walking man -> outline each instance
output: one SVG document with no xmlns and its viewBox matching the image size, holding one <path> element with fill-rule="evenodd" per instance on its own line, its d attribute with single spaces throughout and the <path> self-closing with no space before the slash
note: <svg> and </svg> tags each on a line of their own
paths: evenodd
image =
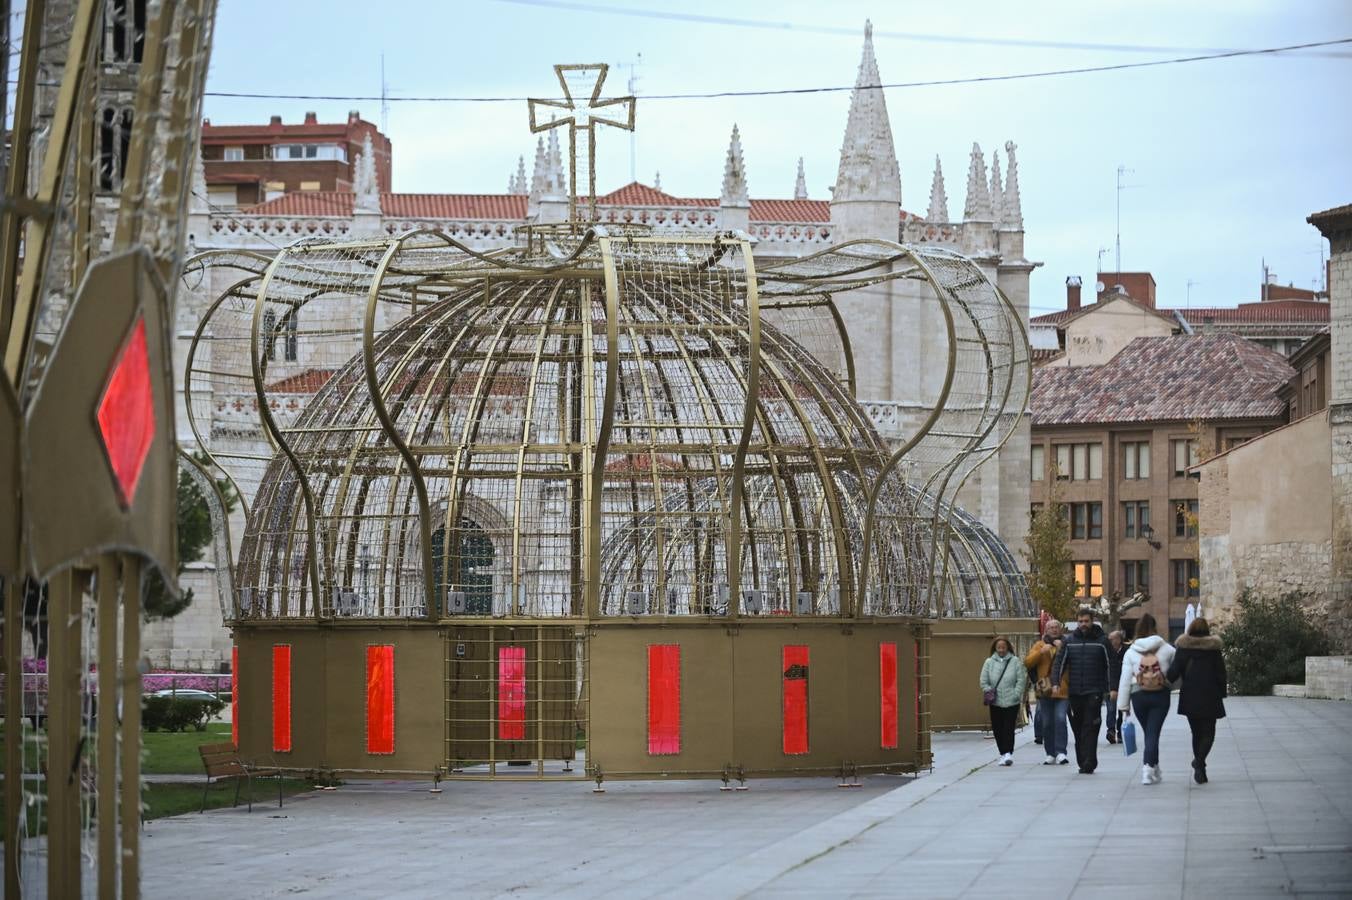
<svg viewBox="0 0 1352 900">
<path fill-rule="evenodd" d="M 1070 730 L 1074 738 L 1080 774 L 1092 774 L 1097 767 L 1097 742 L 1102 719 L 1104 696 L 1109 692 L 1110 652 L 1108 641 L 1101 627 L 1094 622 L 1092 609 L 1083 606 L 1077 613 L 1077 627 L 1066 639 L 1064 647 L 1055 657 L 1052 676 L 1054 683 L 1064 674 L 1068 676 Z"/>
</svg>

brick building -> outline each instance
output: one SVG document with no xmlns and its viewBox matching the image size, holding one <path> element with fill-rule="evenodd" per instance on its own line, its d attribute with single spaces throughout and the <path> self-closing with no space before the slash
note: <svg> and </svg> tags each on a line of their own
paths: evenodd
<svg viewBox="0 0 1352 900">
<path fill-rule="evenodd" d="M 357 158 L 367 140 L 371 142 L 378 190 L 391 190 L 391 145 L 389 139 L 372 123 L 365 120 L 354 109 L 343 123 L 320 123 L 315 112 L 307 112 L 302 123 L 286 124 L 275 114 L 267 125 L 213 125 L 209 119 L 203 121 L 201 147 L 209 199 L 213 205 L 226 209 L 256 205 L 293 191 L 352 192 Z"/>
<path fill-rule="evenodd" d="M 1097 601 L 1116 592 L 1127 598 L 1140 591 L 1151 598 L 1140 610 L 1151 612 L 1174 633 L 1181 631 L 1186 605 L 1200 597 L 1201 578 L 1196 523 L 1199 474 L 1192 468 L 1207 449 L 1226 450 L 1286 423 L 1286 404 L 1279 395 L 1295 372 L 1282 356 L 1232 334 L 1139 337 L 1101 366 L 1042 366 L 1034 374 L 1030 460 L 1033 508 L 1049 499 L 1054 471 L 1060 502 L 1066 505 L 1076 577 L 1084 599 Z"/>
<path fill-rule="evenodd" d="M 1099 286 L 1093 304 L 1081 304 L 1081 279 L 1077 276 L 1068 277 L 1066 309 L 1030 318 L 1030 339 L 1037 351 L 1034 361 L 1040 365 L 1098 365 L 1109 360 L 1133 338 L 1175 334 L 1227 333 L 1242 336 L 1288 357 L 1327 326 L 1331 317 L 1327 294 L 1271 283 L 1260 285 L 1260 301 L 1240 303 L 1233 307 L 1158 307 L 1155 280 L 1149 271 L 1098 274 Z"/>
</svg>

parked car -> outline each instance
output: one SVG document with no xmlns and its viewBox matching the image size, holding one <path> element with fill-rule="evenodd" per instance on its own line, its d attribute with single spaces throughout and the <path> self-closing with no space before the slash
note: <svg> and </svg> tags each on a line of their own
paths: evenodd
<svg viewBox="0 0 1352 900">
<path fill-rule="evenodd" d="M 217 695 L 210 692 L 198 689 L 185 689 L 165 689 L 152 692 L 146 695 L 153 697 L 171 697 L 181 700 L 192 700 L 204 702 L 214 701 L 218 699 Z"/>
</svg>

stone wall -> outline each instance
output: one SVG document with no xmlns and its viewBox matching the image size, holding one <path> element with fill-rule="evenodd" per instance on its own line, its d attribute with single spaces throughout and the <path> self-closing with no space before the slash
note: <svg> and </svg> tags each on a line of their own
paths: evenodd
<svg viewBox="0 0 1352 900">
<path fill-rule="evenodd" d="M 1277 597 L 1297 591 L 1308 595 L 1311 614 L 1335 631 L 1340 619 L 1331 605 L 1330 582 L 1332 574 L 1331 504 L 1329 498 L 1328 419 L 1322 412 L 1255 439 L 1205 463 L 1199 485 L 1199 542 L 1203 611 L 1214 624 L 1225 624 L 1234 614 L 1237 598 L 1246 590 L 1263 597 Z"/>
<path fill-rule="evenodd" d="M 1332 386 L 1329 408 L 1331 459 L 1332 535 L 1330 585 L 1330 604 L 1334 612 L 1335 638 L 1344 650 L 1352 649 L 1352 204 L 1312 215 L 1309 219 L 1330 242 L 1329 276 L 1331 347 L 1330 371 Z"/>
</svg>

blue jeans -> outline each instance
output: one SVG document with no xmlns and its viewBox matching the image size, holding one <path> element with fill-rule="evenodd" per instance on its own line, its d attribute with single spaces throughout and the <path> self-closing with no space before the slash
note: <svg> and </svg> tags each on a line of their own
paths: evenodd
<svg viewBox="0 0 1352 900">
<path fill-rule="evenodd" d="M 1037 705 L 1037 716 L 1041 723 L 1044 750 L 1048 757 L 1066 753 L 1068 744 L 1067 721 L 1069 702 L 1068 698 L 1039 698 Z"/>
<path fill-rule="evenodd" d="M 1106 693 L 1104 695 L 1104 721 L 1106 725 L 1106 734 L 1116 736 L 1120 736 L 1120 723 L 1116 700 Z"/>
<path fill-rule="evenodd" d="M 1143 764 L 1156 767 L 1159 763 L 1159 741 L 1164 722 L 1170 708 L 1170 694 L 1169 690 L 1151 691 L 1133 691 L 1130 700 L 1132 710 L 1138 720 L 1143 736 Z"/>
</svg>

